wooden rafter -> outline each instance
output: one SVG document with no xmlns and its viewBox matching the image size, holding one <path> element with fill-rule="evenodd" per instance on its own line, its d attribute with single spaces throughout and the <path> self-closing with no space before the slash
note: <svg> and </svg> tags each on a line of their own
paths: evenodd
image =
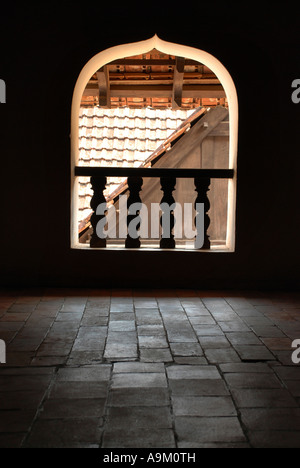
<svg viewBox="0 0 300 468">
<path fill-rule="evenodd" d="M 176 58 L 176 63 L 174 69 L 173 87 L 172 92 L 172 108 L 175 110 L 181 108 L 182 103 L 183 87 L 184 72 L 185 58 L 179 57 Z"/>
<path fill-rule="evenodd" d="M 110 91 L 111 97 L 123 98 L 132 97 L 154 98 L 156 97 L 161 98 L 172 98 L 173 92 L 172 86 L 136 85 L 135 87 L 123 85 L 119 85 L 111 86 Z M 226 97 L 225 91 L 221 85 L 183 85 L 182 98 L 215 98 L 220 99 Z M 83 96 L 98 96 L 98 90 L 95 86 L 88 85 L 84 92 Z"/>
<path fill-rule="evenodd" d="M 110 88 L 109 71 L 108 66 L 105 66 L 97 72 L 98 85 L 99 91 L 99 105 L 102 107 L 107 108 L 111 108 L 111 97 Z"/>
</svg>

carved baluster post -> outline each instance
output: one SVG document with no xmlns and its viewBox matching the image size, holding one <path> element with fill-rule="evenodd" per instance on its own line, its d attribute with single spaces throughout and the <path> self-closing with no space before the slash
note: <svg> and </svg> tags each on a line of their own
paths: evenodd
<svg viewBox="0 0 300 468">
<path fill-rule="evenodd" d="M 141 209 L 142 201 L 139 195 L 142 189 L 143 179 L 139 177 L 129 177 L 128 179 L 129 197 L 127 203 L 128 214 L 127 218 L 128 234 L 125 245 L 126 248 L 140 248 L 141 246 L 140 238 L 138 234 L 140 227 L 141 219 L 139 215 Z"/>
<path fill-rule="evenodd" d="M 164 195 L 161 201 L 160 207 L 162 211 L 161 221 L 162 231 L 162 238 L 160 244 L 160 248 L 165 249 L 175 249 L 176 243 L 174 237 L 173 231 L 175 224 L 174 210 L 170 208 L 175 204 L 175 200 L 172 195 L 176 185 L 176 178 L 172 177 L 166 178 L 162 177 L 161 180 L 161 190 L 163 191 Z"/>
<path fill-rule="evenodd" d="M 98 236 L 97 231 L 97 226 L 100 221 L 103 221 L 103 228 L 102 233 L 104 230 L 104 219 L 106 218 L 106 214 L 105 214 L 107 206 L 106 204 L 106 200 L 103 193 L 106 187 L 107 181 L 106 177 L 95 176 L 91 178 L 91 183 L 94 194 L 91 201 L 91 207 L 93 211 L 93 214 L 91 218 L 91 224 L 93 229 L 93 233 L 91 238 L 90 245 L 91 248 L 106 248 L 106 238 L 102 238 Z M 101 214 L 97 214 L 97 210 L 100 205 L 102 205 Z"/>
<path fill-rule="evenodd" d="M 211 180 L 208 178 L 196 178 L 195 183 L 196 191 L 198 194 L 195 204 L 196 212 L 195 224 L 198 229 L 198 233 L 195 244 L 196 249 L 203 250 L 210 250 L 211 247 L 210 238 L 208 235 L 208 230 L 211 222 L 209 217 L 210 203 L 208 196 L 208 192 L 210 191 Z M 204 204 L 204 220 L 203 217 L 203 211 L 201 214 L 197 209 L 197 204 Z M 204 238 L 202 238 L 203 234 L 204 230 Z M 202 225 L 204 221 L 204 226 Z M 203 240 L 203 245 L 201 244 Z"/>
</svg>

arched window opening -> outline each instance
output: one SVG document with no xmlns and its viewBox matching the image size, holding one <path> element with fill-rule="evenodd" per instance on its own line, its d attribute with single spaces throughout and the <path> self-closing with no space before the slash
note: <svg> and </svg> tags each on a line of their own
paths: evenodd
<svg viewBox="0 0 300 468">
<path fill-rule="evenodd" d="M 99 54 L 85 68 L 78 80 L 74 95 L 72 114 L 72 247 L 77 248 L 161 248 L 220 251 L 233 251 L 235 238 L 235 203 L 237 124 L 237 100 L 234 85 L 228 73 L 218 61 L 202 51 L 163 42 L 156 36 L 149 41 L 114 48 Z M 222 79 L 225 75 L 227 80 L 225 87 Z"/>
</svg>

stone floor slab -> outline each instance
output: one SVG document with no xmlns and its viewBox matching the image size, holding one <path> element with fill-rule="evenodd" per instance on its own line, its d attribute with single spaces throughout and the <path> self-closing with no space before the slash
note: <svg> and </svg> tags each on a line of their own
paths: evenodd
<svg viewBox="0 0 300 468">
<path fill-rule="evenodd" d="M 214 366 L 181 366 L 175 365 L 167 368 L 167 372 L 169 379 L 175 380 L 190 379 L 188 380 L 198 379 L 213 380 L 218 379 L 222 379 L 216 367 Z"/>
<path fill-rule="evenodd" d="M 208 396 L 203 397 L 201 396 L 195 397 L 184 396 L 180 397 L 174 396 L 172 398 L 173 410 L 175 417 L 182 416 L 214 417 L 234 416 L 238 415 L 232 401 L 231 397 L 227 396 L 208 397 Z"/>
<path fill-rule="evenodd" d="M 129 374 L 113 374 L 112 379 L 112 389 L 119 388 L 167 388 L 167 382 L 165 374 L 159 373 L 131 373 Z"/>
<path fill-rule="evenodd" d="M 124 448 L 143 449 L 161 449 L 165 448 L 169 449 L 176 448 L 176 445 L 174 433 L 172 429 L 162 429 L 156 428 L 156 430 L 143 428 L 142 432 L 140 428 L 127 428 L 126 431 L 116 428 L 105 430 L 102 443 L 101 448 L 116 448 L 120 449 Z"/>
<path fill-rule="evenodd" d="M 239 422 L 238 418 L 234 417 L 211 418 L 203 417 L 177 417 L 175 420 L 175 428 L 180 446 L 181 448 L 194 446 L 192 447 L 197 448 L 202 444 L 212 442 L 216 443 L 237 442 L 246 442 L 246 439 Z"/>
</svg>

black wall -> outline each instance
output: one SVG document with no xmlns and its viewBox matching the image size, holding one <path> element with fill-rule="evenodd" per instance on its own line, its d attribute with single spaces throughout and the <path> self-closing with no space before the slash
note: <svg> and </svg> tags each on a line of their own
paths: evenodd
<svg viewBox="0 0 300 468">
<path fill-rule="evenodd" d="M 190 4 L 147 3 L 147 9 L 140 3 L 104 4 L 65 2 L 59 4 L 43 2 L 32 6 L 26 3 L 7 5 L 1 15 L 1 49 L 0 78 L 5 80 L 7 87 L 7 103 L 0 105 L 1 210 L 0 287 L 44 286 L 226 288 L 252 288 L 295 289 L 299 287 L 299 127 L 300 105 L 291 103 L 292 81 L 300 76 L 300 41 L 297 29 L 297 17 L 288 3 L 262 10 L 257 6 L 247 6 L 243 3 L 237 8 L 233 2 L 225 2 L 221 5 L 198 2 Z M 111 46 L 148 39 L 156 33 L 163 40 L 179 43 L 205 50 L 218 58 L 230 72 L 237 87 L 240 109 L 238 171 L 237 244 L 235 254 L 213 254 L 197 253 L 72 251 L 69 246 L 70 200 L 70 118 L 72 94 L 80 71 L 95 54 Z"/>
</svg>

